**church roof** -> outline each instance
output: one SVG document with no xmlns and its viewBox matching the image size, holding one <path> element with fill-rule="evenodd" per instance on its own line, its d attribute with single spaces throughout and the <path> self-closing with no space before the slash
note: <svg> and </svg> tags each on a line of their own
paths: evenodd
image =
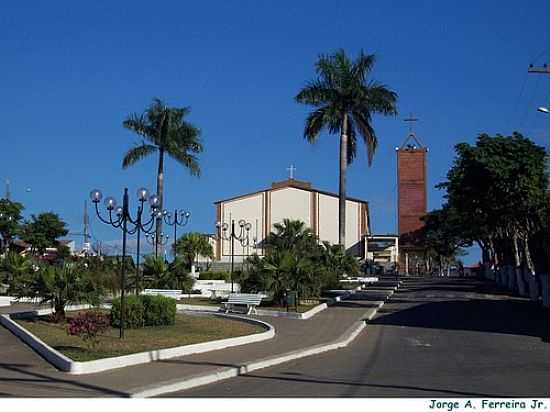
<svg viewBox="0 0 550 412">
<path fill-rule="evenodd" d="M 215 204 L 241 199 L 253 196 L 263 192 L 269 191 L 273 191 L 282 189 L 287 188 L 292 188 L 314 192 L 333 197 L 338 198 L 338 194 L 330 192 L 320 190 L 313 188 L 310 182 L 302 181 L 291 178 L 277 182 L 273 182 L 271 188 L 260 190 L 253 192 L 216 201 Z M 360 203 L 363 203 L 368 205 L 368 201 L 356 198 L 346 196 L 346 200 L 353 201 Z"/>
</svg>

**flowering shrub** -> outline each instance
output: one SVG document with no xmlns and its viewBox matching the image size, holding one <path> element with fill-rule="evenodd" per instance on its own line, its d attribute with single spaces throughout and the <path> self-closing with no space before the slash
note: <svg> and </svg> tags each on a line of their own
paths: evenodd
<svg viewBox="0 0 550 412">
<path fill-rule="evenodd" d="M 109 326 L 109 316 L 99 312 L 83 312 L 85 313 L 80 313 L 75 317 L 69 320 L 67 328 L 67 332 L 69 335 L 81 337 L 89 346 L 94 346 L 97 342 L 97 335 L 100 333 L 105 331 Z"/>
</svg>

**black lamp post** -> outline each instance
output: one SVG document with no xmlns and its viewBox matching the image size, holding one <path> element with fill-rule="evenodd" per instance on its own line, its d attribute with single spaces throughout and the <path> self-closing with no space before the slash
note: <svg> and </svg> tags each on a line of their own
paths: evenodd
<svg viewBox="0 0 550 412">
<path fill-rule="evenodd" d="M 235 231 L 235 220 L 231 220 L 231 232 L 227 234 L 229 227 L 228 223 L 217 222 L 216 225 L 218 232 L 219 238 L 227 241 L 231 240 L 231 275 L 230 273 L 231 281 L 231 292 L 234 293 L 234 281 L 233 277 L 234 267 L 234 241 L 238 240 L 243 247 L 249 245 L 250 238 L 249 237 L 249 233 L 252 227 L 251 223 L 246 222 L 244 219 L 238 221 L 240 229 L 238 236 Z"/>
<path fill-rule="evenodd" d="M 125 306 L 126 272 L 126 251 L 127 235 L 138 233 L 138 246 L 139 244 L 139 233 L 142 231 L 147 232 L 151 230 L 152 222 L 161 215 L 158 209 L 159 200 L 155 194 L 149 197 L 149 201 L 151 209 L 151 216 L 148 222 L 143 223 L 142 220 L 143 207 L 148 195 L 146 188 L 138 190 L 138 198 L 139 204 L 136 219 L 132 219 L 129 210 L 128 189 L 124 188 L 123 201 L 122 206 L 116 207 L 116 200 L 112 197 L 106 197 L 104 204 L 108 212 L 108 219 L 102 217 L 100 213 L 98 205 L 103 196 L 100 190 L 94 190 L 90 193 L 90 197 L 95 206 L 96 214 L 100 221 L 113 227 L 121 229 L 123 234 L 122 245 L 121 280 L 121 298 L 120 331 L 120 338 L 124 338 Z M 139 263 L 136 268 L 139 277 Z M 129 229 L 129 224 L 134 227 Z M 139 249 L 138 251 L 138 263 L 139 261 Z M 116 216 L 112 216 L 114 211 Z"/>
<path fill-rule="evenodd" d="M 158 245 L 164 246 L 168 243 L 169 236 L 164 234 L 165 233 L 161 232 L 160 237 L 157 239 L 156 233 L 150 233 L 146 234 L 146 240 L 148 244 L 153 245 L 155 252 L 155 257 L 158 257 Z"/>
<path fill-rule="evenodd" d="M 176 253 L 177 231 L 177 226 L 183 227 L 188 223 L 190 216 L 190 212 L 181 210 L 175 209 L 173 214 L 166 210 L 163 211 L 164 220 L 167 225 L 174 227 L 174 235 L 173 239 L 174 245 L 174 262 L 176 259 Z"/>
</svg>

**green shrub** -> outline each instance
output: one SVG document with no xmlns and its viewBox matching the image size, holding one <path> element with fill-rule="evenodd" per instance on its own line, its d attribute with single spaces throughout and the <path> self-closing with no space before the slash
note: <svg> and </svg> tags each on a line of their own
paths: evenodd
<svg viewBox="0 0 550 412">
<path fill-rule="evenodd" d="M 141 297 L 143 302 L 144 312 L 144 324 L 148 326 L 175 325 L 176 309 L 176 300 L 170 297 L 158 296 L 151 296 L 145 295 Z"/>
<path fill-rule="evenodd" d="M 124 326 L 127 328 L 140 328 L 144 326 L 144 304 L 141 296 L 134 296 L 132 295 L 125 298 L 125 315 Z M 115 298 L 112 303 L 111 316 L 111 325 L 114 327 L 120 327 L 121 302 L 120 298 Z"/>
<path fill-rule="evenodd" d="M 125 304 L 125 327 L 130 328 L 140 328 L 146 326 L 151 326 L 174 325 L 176 314 L 176 300 L 171 298 L 162 296 L 139 295 L 141 296 L 127 296 Z M 113 301 L 111 312 L 111 325 L 114 327 L 120 327 L 120 297 Z"/>
<path fill-rule="evenodd" d="M 224 281 L 229 282 L 231 281 L 231 277 L 229 272 L 204 272 L 199 274 L 199 280 L 226 280 Z"/>
</svg>

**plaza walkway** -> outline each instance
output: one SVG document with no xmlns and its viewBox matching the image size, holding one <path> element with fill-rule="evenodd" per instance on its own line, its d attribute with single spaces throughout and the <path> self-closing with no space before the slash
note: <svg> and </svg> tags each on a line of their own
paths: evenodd
<svg viewBox="0 0 550 412">
<path fill-rule="evenodd" d="M 348 331 L 351 326 L 373 314 L 379 302 L 384 300 L 390 293 L 382 292 L 361 292 L 351 299 L 331 307 L 307 320 L 297 320 L 269 317 L 256 317 L 276 327 L 276 336 L 270 340 L 206 353 L 176 358 L 94 374 L 77 376 L 64 373 L 57 370 L 4 328 L 0 326 L 0 396 L 34 397 L 87 397 L 108 396 L 123 397 L 155 387 L 230 368 L 239 368 L 245 364 L 262 360 L 317 345 L 330 343 L 339 338 Z"/>
<path fill-rule="evenodd" d="M 515 297 L 494 287 L 494 283 L 469 279 L 434 278 L 406 281 L 377 314 L 367 327 L 348 347 L 257 371 L 221 382 L 165 395 L 172 397 L 426 397 L 430 398 L 487 397 L 544 398 L 550 395 L 550 311 L 524 298 Z"/>
</svg>

